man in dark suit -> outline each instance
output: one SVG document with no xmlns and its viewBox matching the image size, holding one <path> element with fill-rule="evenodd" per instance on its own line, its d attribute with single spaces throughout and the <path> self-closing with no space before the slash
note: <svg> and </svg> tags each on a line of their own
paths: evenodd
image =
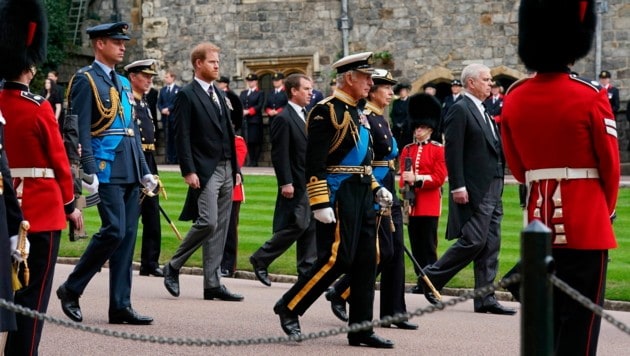
<svg viewBox="0 0 630 356">
<path fill-rule="evenodd" d="M 449 210 L 446 234 L 447 239 L 458 239 L 435 263 L 425 267 L 425 273 L 439 291 L 456 274 L 470 263 L 474 262 L 475 289 L 492 284 L 498 271 L 498 257 L 500 245 L 500 225 L 503 213 L 502 198 L 504 171 L 503 167 L 504 163 L 501 140 L 497 126 L 484 109 L 482 102 L 490 93 L 492 79 L 489 68 L 480 64 L 469 64 L 462 72 L 462 81 L 466 89 L 464 97 L 450 108 L 445 119 L 445 156 L 449 180 Z M 474 299 L 474 312 L 511 315 L 515 313 L 514 309 L 507 308 L 499 304 L 493 292 Z M 426 299 L 435 304 L 439 303 L 430 290 L 423 285 Z"/>
<path fill-rule="evenodd" d="M 181 88 L 175 84 L 176 75 L 170 70 L 165 73 L 164 80 L 165 84 L 163 88 L 160 90 L 158 98 L 157 106 L 162 116 L 162 122 L 163 126 L 166 131 L 166 163 L 171 164 L 177 164 L 177 154 L 175 146 L 175 137 L 174 120 L 171 114 L 174 108 L 175 97 Z"/>
<path fill-rule="evenodd" d="M 269 265 L 295 242 L 297 242 L 297 260 L 298 276 L 303 277 L 314 264 L 316 257 L 315 232 L 315 220 L 311 218 L 311 211 L 306 190 L 305 162 L 307 141 L 306 130 L 306 114 L 305 107 L 309 102 L 312 89 L 312 80 L 307 76 L 300 74 L 292 74 L 286 79 L 285 86 L 289 99 L 287 106 L 271 123 L 270 135 L 272 147 L 271 156 L 279 188 L 275 207 L 272 238 L 264 243 L 250 258 L 256 276 L 264 285 L 271 286 L 267 270 Z"/>
<path fill-rule="evenodd" d="M 489 97 L 484 100 L 484 105 L 489 115 L 494 119 L 497 124 L 500 124 L 500 117 L 502 109 L 503 103 L 503 96 L 501 92 L 501 87 L 498 82 L 494 81 L 491 87 L 491 93 Z"/>
<path fill-rule="evenodd" d="M 139 315 L 131 306 L 130 296 L 131 292 L 132 264 L 140 211 L 139 202 L 140 183 L 151 192 L 158 184 L 150 172 L 142 152 L 139 129 L 133 117 L 131 85 L 125 77 L 117 75 L 114 69 L 116 64 L 122 61 L 125 49 L 125 42 L 130 39 L 127 34 L 128 24 L 120 22 L 95 26 L 87 29 L 95 54 L 95 60 L 93 64 L 78 71 L 73 78 L 70 90 L 69 110 L 78 117 L 79 141 L 82 147 L 81 164 L 86 174 L 96 174 L 100 199 L 98 209 L 101 220 L 100 230 L 95 234 L 68 279 L 57 289 L 57 295 L 61 300 L 62 309 L 69 318 L 78 322 L 82 321 L 82 315 L 78 300 L 93 276 L 100 271 L 104 263 L 109 260 L 110 284 L 109 323 L 116 324 L 126 323 L 144 325 L 152 323 L 152 317 Z"/>
<path fill-rule="evenodd" d="M 313 87 L 312 95 L 310 100 L 308 104 L 305 108 L 307 113 L 308 114 L 313 107 L 319 102 L 324 99 L 324 96 L 322 92 L 314 88 Z"/>
<path fill-rule="evenodd" d="M 230 116 L 231 106 L 225 97 L 224 92 L 216 87 L 214 82 L 219 78 L 219 56 L 220 48 L 208 41 L 194 47 L 191 53 L 191 60 L 194 70 L 194 80 L 180 91 L 177 96 L 173 113 L 175 121 L 177 149 L 181 173 L 189 188 L 184 207 L 179 219 L 183 221 L 193 220 L 194 223 L 170 261 L 164 265 L 164 283 L 167 290 L 175 297 L 180 295 L 179 278 L 179 270 L 198 248 L 202 246 L 204 277 L 204 299 L 211 300 L 242 301 L 244 296 L 230 292 L 220 281 L 220 264 L 222 259 L 230 216 L 233 186 L 240 183 L 241 177 L 237 166 L 235 142 Z"/>
<path fill-rule="evenodd" d="M 612 109 L 613 114 L 615 114 L 619 111 L 620 107 L 620 103 L 619 90 L 610 83 L 612 75 L 609 71 L 604 70 L 599 73 L 599 82 L 601 86 L 607 90 L 608 96 L 609 101 Z"/>
<path fill-rule="evenodd" d="M 251 73 L 245 78 L 248 88 L 240 92 L 240 99 L 243 106 L 243 115 L 246 127 L 245 138 L 247 142 L 249 159 L 248 166 L 257 166 L 263 140 L 263 133 L 262 116 L 265 99 L 264 93 L 260 91 L 257 85 L 258 81 L 258 75 Z"/>
<path fill-rule="evenodd" d="M 463 98 L 462 89 L 462 82 L 458 79 L 454 79 L 451 83 L 451 95 L 446 96 L 442 104 L 442 116 L 441 121 L 439 127 L 435 130 L 431 139 L 443 143 L 443 138 L 445 122 L 444 122 L 450 108 L 457 102 Z"/>
</svg>

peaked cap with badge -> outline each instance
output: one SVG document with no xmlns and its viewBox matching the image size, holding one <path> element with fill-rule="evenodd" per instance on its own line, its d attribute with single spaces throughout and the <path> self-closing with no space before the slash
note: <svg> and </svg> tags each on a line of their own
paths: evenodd
<svg viewBox="0 0 630 356">
<path fill-rule="evenodd" d="M 86 31 L 90 39 L 101 38 L 110 38 L 114 39 L 131 40 L 127 33 L 129 26 L 126 22 L 117 22 L 115 23 L 109 23 L 101 24 L 88 28 Z"/>
<path fill-rule="evenodd" d="M 355 54 L 349 55 L 344 57 L 332 64 L 332 68 L 336 70 L 337 74 L 341 74 L 351 70 L 353 70 L 368 74 L 374 74 L 374 69 L 372 66 L 373 63 L 372 58 L 373 52 L 362 52 Z"/>
<path fill-rule="evenodd" d="M 157 64 L 156 60 L 152 59 L 146 59 L 142 60 L 138 60 L 131 63 L 125 66 L 124 69 L 129 73 L 143 73 L 153 75 L 157 75 Z"/>
<path fill-rule="evenodd" d="M 383 69 L 374 69 L 374 73 L 372 75 L 372 79 L 374 83 L 374 85 L 395 85 L 397 82 L 393 77 L 390 71 Z"/>
</svg>

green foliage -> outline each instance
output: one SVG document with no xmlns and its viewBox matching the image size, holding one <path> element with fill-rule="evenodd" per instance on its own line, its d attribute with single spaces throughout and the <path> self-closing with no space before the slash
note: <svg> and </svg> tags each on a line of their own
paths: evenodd
<svg viewBox="0 0 630 356">
<path fill-rule="evenodd" d="M 262 176 L 246 175 L 245 180 L 246 201 L 241 205 L 240 214 L 237 269 L 251 271 L 252 267 L 248 260 L 250 255 L 271 237 L 273 215 L 277 189 L 275 176 Z M 630 301 L 630 287 L 627 281 L 627 272 L 630 268 L 630 249 L 626 248 L 630 243 L 630 189 L 625 188 L 620 190 L 617 208 L 618 218 L 614 225 L 619 248 L 610 251 L 606 296 L 606 299 Z M 499 277 L 503 276 L 520 258 L 520 234 L 522 227 L 522 215 L 518 200 L 518 189 L 516 185 L 506 185 L 503 196 L 504 214 L 502 225 L 502 234 Z M 179 173 L 166 172 L 159 174 L 168 192 L 168 200 L 161 199 L 161 204 L 176 225 L 183 237 L 192 223 L 177 221 L 184 201 L 187 189 Z M 170 259 L 180 243 L 166 221 L 162 218 L 162 250 L 159 263 L 164 263 Z M 269 272 L 276 274 L 296 274 L 294 246 L 270 265 Z M 89 241 L 69 242 L 65 232 L 61 243 L 60 256 L 80 256 Z M 447 286 L 472 288 L 474 284 L 472 264 L 456 275 Z M 445 197 L 438 232 L 439 236 L 438 255 L 442 255 L 453 242 L 443 239 L 445 229 L 448 205 Z M 98 229 L 99 220 L 96 208 L 89 208 L 84 213 L 84 219 L 89 233 L 93 234 Z M 406 283 L 415 283 L 416 279 L 411 262 L 406 257 Z M 187 266 L 201 266 L 201 252 L 197 251 L 188 261 Z M 142 226 L 140 223 L 134 261 L 140 260 Z M 408 246 L 408 236 L 404 241 Z"/>
<path fill-rule="evenodd" d="M 30 85 L 32 92 L 37 93 L 41 91 L 44 87 L 43 83 L 47 75 L 50 70 L 56 70 L 62 62 L 66 59 L 69 40 L 66 37 L 67 21 L 70 3 L 70 0 L 44 0 L 47 13 L 48 25 L 48 30 L 47 61 L 39 68 L 36 76 L 33 80 Z"/>
</svg>

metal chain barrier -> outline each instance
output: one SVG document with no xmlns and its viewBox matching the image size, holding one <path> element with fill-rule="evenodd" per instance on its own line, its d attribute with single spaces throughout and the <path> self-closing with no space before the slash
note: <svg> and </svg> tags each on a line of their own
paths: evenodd
<svg viewBox="0 0 630 356">
<path fill-rule="evenodd" d="M 72 321 L 60 319 L 26 308 L 0 298 L 0 307 L 18 313 L 64 327 L 106 336 L 128 340 L 152 343 L 185 346 L 234 346 L 282 343 L 315 339 L 364 330 L 377 326 L 399 322 L 449 308 L 476 297 L 482 297 L 499 289 L 520 281 L 520 274 L 515 274 L 496 283 L 468 292 L 444 302 L 423 308 L 419 308 L 412 312 L 398 314 L 380 319 L 307 334 L 303 334 L 299 337 L 264 337 L 245 339 L 212 339 L 190 338 L 176 338 L 123 332 L 86 325 Z M 614 325 L 621 330 L 630 334 L 630 328 L 626 325 L 603 311 L 601 307 L 593 303 L 552 274 L 549 279 L 557 287 L 575 299 L 583 305 Z"/>
<path fill-rule="evenodd" d="M 611 315 L 605 312 L 602 307 L 592 302 L 592 301 L 581 294 L 576 290 L 560 279 L 556 275 L 550 274 L 549 279 L 553 285 L 563 292 L 568 295 L 579 303 L 586 308 L 590 310 L 597 315 L 609 322 L 620 330 L 630 335 L 630 328 L 622 322 L 616 319 Z"/>
</svg>

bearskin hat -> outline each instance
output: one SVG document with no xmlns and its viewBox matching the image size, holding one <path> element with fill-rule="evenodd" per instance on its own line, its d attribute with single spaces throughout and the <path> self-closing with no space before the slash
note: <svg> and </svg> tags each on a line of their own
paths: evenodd
<svg viewBox="0 0 630 356">
<path fill-rule="evenodd" d="M 441 114 L 441 106 L 438 100 L 434 96 L 423 93 L 419 93 L 410 96 L 408 104 L 408 113 L 410 121 L 409 124 L 410 129 L 413 130 L 422 124 L 432 128 L 434 130 L 439 126 Z"/>
<path fill-rule="evenodd" d="M 47 37 L 47 20 L 44 6 L 41 0 L 0 0 L 0 54 L 0 77 L 10 80 L 15 78 L 31 66 L 43 63 L 46 59 Z"/>
<path fill-rule="evenodd" d="M 567 66 L 587 55 L 592 45 L 596 22 L 595 0 L 521 0 L 519 12 L 519 36 L 518 53 L 525 66 L 531 70 L 542 72 L 565 70 Z"/>
</svg>

